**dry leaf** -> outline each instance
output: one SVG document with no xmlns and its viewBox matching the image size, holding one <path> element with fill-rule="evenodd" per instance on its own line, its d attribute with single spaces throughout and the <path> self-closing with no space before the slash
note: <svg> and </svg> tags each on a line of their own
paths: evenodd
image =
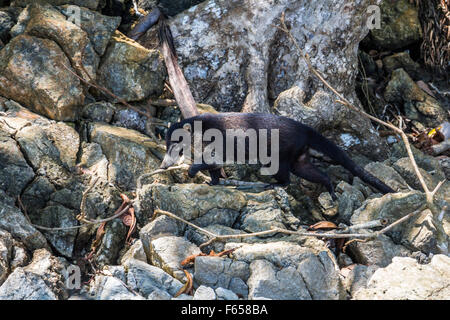
<svg viewBox="0 0 450 320">
<path fill-rule="evenodd" d="M 325 230 L 333 230 L 338 228 L 333 222 L 327 221 L 321 221 L 311 226 L 307 229 L 308 231 Z"/>
</svg>

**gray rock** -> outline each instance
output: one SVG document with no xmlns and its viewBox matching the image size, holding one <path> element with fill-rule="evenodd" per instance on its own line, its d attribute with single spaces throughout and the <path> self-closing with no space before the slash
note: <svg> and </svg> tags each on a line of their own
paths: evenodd
<svg viewBox="0 0 450 320">
<path fill-rule="evenodd" d="M 413 4 L 406 0 L 400 0 L 393 2 L 385 1 L 381 2 L 381 29 L 374 28 L 370 31 L 371 35 L 371 39 L 377 47 L 381 49 L 392 50 L 398 49 L 419 41 L 422 36 L 422 30 L 418 15 L 418 8 Z"/>
<path fill-rule="evenodd" d="M 283 215 L 284 213 L 277 201 L 273 198 L 271 190 L 255 195 L 248 194 L 249 198 L 246 207 L 242 210 L 241 227 L 244 230 L 248 232 L 258 232 L 267 230 L 273 227 L 281 228 L 285 228 L 283 221 Z"/>
<path fill-rule="evenodd" d="M 448 119 L 445 111 L 438 101 L 427 94 L 420 88 L 402 68 L 395 70 L 392 74 L 391 79 L 387 85 L 384 94 L 386 101 L 404 106 L 406 116 L 411 119 L 430 127 L 436 127 Z"/>
<path fill-rule="evenodd" d="M 249 292 L 249 299 L 267 298 L 281 300 L 310 300 L 311 297 L 302 278 L 300 273 L 293 267 L 284 268 L 278 271 L 271 263 L 266 260 L 255 260 L 250 265 L 250 270 L 251 274 L 248 280 Z"/>
<path fill-rule="evenodd" d="M 41 248 L 49 248 L 45 238 L 25 217 L 19 209 L 13 206 L 3 203 L 0 209 L 0 228 L 5 230 L 9 232 L 14 238 L 19 240 L 25 244 L 30 250 Z"/>
<path fill-rule="evenodd" d="M 343 297 L 342 286 L 338 273 L 334 264 L 327 252 L 322 251 L 317 255 L 311 255 L 307 258 L 301 261 L 298 266 L 297 269 L 306 285 L 313 300 L 331 300 L 329 299 L 337 300 Z"/>
<path fill-rule="evenodd" d="M 90 289 L 90 294 L 93 299 L 98 300 L 143 300 L 145 298 L 130 291 L 123 282 L 116 278 L 111 276 L 99 275 L 95 277 Z"/>
<path fill-rule="evenodd" d="M 48 287 L 43 279 L 37 275 L 25 271 L 19 267 L 10 275 L 0 288 L 0 299 L 3 300 L 58 300 L 58 298 L 52 290 Z"/>
<path fill-rule="evenodd" d="M 83 107 L 82 114 L 83 118 L 85 118 L 94 121 L 110 123 L 114 115 L 115 108 L 113 104 L 108 102 L 100 101 L 101 102 L 96 102 L 88 104 Z"/>
<path fill-rule="evenodd" d="M 204 218 L 206 223 L 211 223 L 214 217 L 218 218 L 218 215 L 221 215 L 220 221 L 229 221 L 228 216 L 231 210 L 239 212 L 247 203 L 246 195 L 241 191 L 220 187 L 196 184 L 178 184 L 170 186 L 160 185 L 155 185 L 152 189 L 152 199 L 144 199 L 145 202 L 152 200 L 153 207 L 168 211 L 186 220 L 191 221 L 211 213 L 211 218 Z M 150 205 L 145 206 L 150 208 Z"/>
<path fill-rule="evenodd" d="M 130 259 L 134 259 L 139 260 L 145 262 L 147 262 L 147 257 L 143 247 L 142 242 L 141 240 L 136 240 L 133 244 L 126 252 L 122 257 L 121 260 L 121 264 L 125 264 L 126 260 Z"/>
<path fill-rule="evenodd" d="M 338 205 L 333 201 L 329 192 L 324 192 L 319 195 L 318 200 L 319 203 L 322 210 L 322 214 L 328 217 L 329 218 L 334 217 L 338 212 Z"/>
<path fill-rule="evenodd" d="M 108 47 L 102 59 L 98 72 L 98 83 L 106 88 L 119 97 L 127 101 L 139 101 L 152 96 L 158 96 L 162 93 L 164 86 L 165 70 L 162 57 L 158 51 L 154 50 L 149 50 L 116 31 L 112 37 Z M 132 88 L 128 85 L 133 82 Z"/>
<path fill-rule="evenodd" d="M 52 255 L 47 249 L 39 249 L 34 251 L 32 260 L 30 264 L 23 268 L 24 271 L 28 273 L 32 273 L 41 277 L 49 288 L 57 295 L 59 299 L 67 299 L 68 293 L 66 286 L 67 276 L 67 269 L 70 265 L 66 259 Z"/>
<path fill-rule="evenodd" d="M 356 292 L 361 289 L 366 288 L 368 282 L 370 278 L 373 274 L 379 267 L 374 265 L 372 266 L 368 266 L 357 264 L 344 279 L 343 283 L 346 290 L 352 297 Z"/>
<path fill-rule="evenodd" d="M 8 38 L 9 32 L 14 25 L 15 23 L 12 16 L 5 10 L 1 10 L 0 13 L 0 41 L 5 42 L 6 42 Z M 1 4 L 0 7 L 2 7 Z"/>
<path fill-rule="evenodd" d="M 120 250 L 124 247 L 127 231 L 127 227 L 118 219 L 116 219 L 107 224 L 105 229 L 105 233 L 103 237 L 99 248 L 96 254 L 96 260 L 101 266 L 111 264 L 115 264 L 119 256 Z"/>
<path fill-rule="evenodd" d="M 74 167 L 77 157 L 77 152 L 79 148 L 80 139 L 77 132 L 71 127 L 66 124 L 62 123 L 49 123 L 48 125 L 36 124 L 25 127 L 16 134 L 16 139 L 19 144 L 21 149 L 33 168 L 38 174 L 44 176 L 53 184 L 64 188 L 71 177 L 70 169 Z"/>
<path fill-rule="evenodd" d="M 372 162 L 363 168 L 382 181 L 387 185 L 396 191 L 402 191 L 409 190 L 408 185 L 401 175 L 397 172 L 391 167 L 382 163 L 376 162 Z"/>
<path fill-rule="evenodd" d="M 410 186 L 417 190 L 423 190 L 419 180 L 417 176 L 409 158 L 405 157 L 398 160 L 394 163 L 392 167 L 401 175 Z M 431 191 L 437 186 L 440 181 L 446 180 L 445 176 L 441 170 L 432 170 L 430 173 L 420 167 L 419 169 L 424 179 L 426 184 Z M 450 182 L 446 181 L 441 187 L 435 196 L 440 197 L 445 199 L 450 197 Z"/>
<path fill-rule="evenodd" d="M 424 203 L 425 199 L 424 194 L 416 191 L 409 192 L 405 192 L 392 194 L 387 194 L 380 198 L 371 199 L 365 201 L 362 207 L 355 211 L 351 219 L 351 224 L 355 224 L 367 222 L 373 220 L 385 218 L 390 221 L 394 221 L 416 210 Z"/>
<path fill-rule="evenodd" d="M 16 141 L 9 136 L 9 135 L 2 131 L 0 126 L 0 189 L 4 190 L 8 195 L 15 198 L 20 195 L 24 188 L 34 177 L 34 173 L 32 169 L 28 164 L 20 150 L 20 149 Z"/>
<path fill-rule="evenodd" d="M 38 215 L 30 215 L 30 219 L 34 224 L 50 228 L 70 227 L 78 225 L 78 222 L 75 217 L 76 213 L 72 210 L 71 210 L 59 205 L 57 206 L 49 206 L 38 212 Z M 69 230 L 51 231 L 42 231 L 45 236 L 51 245 L 56 249 L 58 253 L 66 257 L 72 257 L 75 241 L 78 231 L 75 229 L 67 229 Z"/>
<path fill-rule="evenodd" d="M 121 20 L 121 17 L 106 16 L 94 11 L 92 11 L 82 7 L 77 7 L 72 4 L 70 5 L 61 6 L 61 12 L 69 19 L 74 13 L 78 13 L 78 9 L 80 13 L 79 27 L 86 32 L 96 52 L 99 56 L 103 55 L 114 32 L 120 24 Z"/>
<path fill-rule="evenodd" d="M 350 185 L 343 181 L 338 184 L 336 191 L 342 193 L 338 198 L 338 220 L 348 224 L 352 215 L 355 210 L 361 206 L 365 198 L 362 192 L 356 187 Z"/>
<path fill-rule="evenodd" d="M 181 231 L 179 226 L 175 220 L 169 217 L 164 215 L 159 215 L 154 220 L 147 224 L 141 229 L 140 234 L 141 240 L 146 242 L 148 245 L 150 239 L 155 238 L 162 235 L 170 235 L 177 236 L 181 235 Z"/>
<path fill-rule="evenodd" d="M 215 292 L 218 300 L 238 300 L 239 298 L 233 291 L 220 287 L 215 289 Z"/>
<path fill-rule="evenodd" d="M 157 217 L 151 222 L 146 225 L 141 229 L 139 234 L 142 245 L 147 258 L 149 260 L 151 256 L 150 247 L 150 243 L 155 239 L 162 236 L 166 236 L 171 235 L 176 236 L 180 236 L 181 234 L 179 225 L 172 219 L 164 215 L 162 215 Z"/>
<path fill-rule="evenodd" d="M 439 160 L 432 156 L 425 154 L 420 150 L 411 145 L 411 148 L 415 159 L 419 167 L 429 172 L 434 172 L 439 176 L 443 176 L 445 175 L 441 166 Z M 406 148 L 402 142 L 398 142 L 391 146 L 391 153 L 390 160 L 394 162 L 402 158 L 408 157 L 408 152 L 407 154 Z"/>
<path fill-rule="evenodd" d="M 355 242 L 349 245 L 349 251 L 353 254 L 357 262 L 364 265 L 376 265 L 380 267 L 385 267 L 391 263 L 393 258 L 399 256 L 408 256 L 412 253 L 404 247 L 400 245 L 396 245 L 390 238 L 382 234 L 380 237 L 372 241 L 366 242 Z"/>
<path fill-rule="evenodd" d="M 204 285 L 213 288 L 217 288 L 222 287 L 231 290 L 235 293 L 246 297 L 248 294 L 248 287 L 245 283 L 250 275 L 249 266 L 248 264 L 241 261 L 235 261 L 227 258 L 219 257 L 213 257 L 205 256 L 203 257 L 196 257 L 194 264 L 194 281 L 200 285 Z"/>
<path fill-rule="evenodd" d="M 402 68 L 410 75 L 417 80 L 421 80 L 425 73 L 420 71 L 420 64 L 412 60 L 408 52 L 404 51 L 405 52 L 400 52 L 383 58 L 383 67 L 388 73 L 392 73 L 396 69 Z"/>
<path fill-rule="evenodd" d="M 172 296 L 170 295 L 165 291 L 158 289 L 157 289 L 151 293 L 148 297 L 147 299 L 150 300 L 171 300 L 172 298 Z"/>
<path fill-rule="evenodd" d="M 199 246 L 204 243 L 211 239 L 210 237 L 199 231 L 191 227 L 187 227 L 185 235 L 188 240 Z M 228 227 L 221 225 L 213 224 L 203 228 L 206 230 L 215 234 L 220 235 L 226 235 L 241 234 L 246 232 Z M 212 249 L 216 252 L 220 252 L 224 251 L 225 244 L 222 242 L 216 241 L 203 248 L 203 252 L 210 252 Z M 241 240 L 249 241 L 254 238 L 247 238 Z M 234 239 L 235 242 L 240 242 L 241 239 Z"/>
<path fill-rule="evenodd" d="M 93 47 L 86 32 L 77 25 L 69 20 L 55 8 L 47 4 L 34 3 L 27 6 L 27 10 L 21 13 L 26 12 L 29 16 L 19 21 L 19 25 L 14 28 L 19 28 L 29 35 L 51 40 L 57 43 L 62 49 L 71 62 L 72 67 L 81 75 L 87 79 L 91 78 L 96 79 L 96 72 L 100 60 Z M 20 26 L 23 22 L 25 26 Z M 57 68 L 62 68 L 62 66 L 57 66 Z"/>
<path fill-rule="evenodd" d="M 418 264 L 416 260 L 412 258 L 402 258 L 398 257 L 394 258 L 392 263 L 385 268 L 380 268 L 371 276 L 366 288 L 361 289 L 356 292 L 354 299 L 359 300 L 371 300 L 375 299 L 390 300 L 434 300 L 447 299 L 450 294 L 450 258 L 444 255 L 435 255 L 429 264 Z"/>
<path fill-rule="evenodd" d="M 8 275 L 10 271 L 10 266 L 12 258 L 12 253 L 13 239 L 9 233 L 5 231 L 0 229 L 0 287 L 3 282 L 4 282 Z"/>
<path fill-rule="evenodd" d="M 230 290 L 235 293 L 240 297 L 244 299 L 246 299 L 248 296 L 249 289 L 248 286 L 244 280 L 240 278 L 235 277 L 230 279 L 229 290 Z"/>
<path fill-rule="evenodd" d="M 108 161 L 108 175 L 110 181 L 127 190 L 132 189 L 136 187 L 136 181 L 141 174 L 154 171 L 159 167 L 160 161 L 155 155 L 161 154 L 161 159 L 164 152 L 161 146 L 152 141 L 146 136 L 133 130 L 98 123 L 90 124 L 89 137 L 90 141 L 99 144 Z"/>
<path fill-rule="evenodd" d="M 51 300 L 66 299 L 68 295 L 65 285 L 66 278 L 64 274 L 66 269 L 69 265 L 64 259 L 52 256 L 46 249 L 35 250 L 32 262 L 24 268 L 20 267 L 16 268 L 9 276 L 0 288 L 0 299 L 11 300 Z"/>
<path fill-rule="evenodd" d="M 147 297 L 154 291 L 158 289 L 168 292 L 172 297 L 183 287 L 182 283 L 164 271 L 159 268 L 137 260 L 131 259 L 126 261 L 125 266 L 128 270 L 127 277 L 127 283 L 132 289 L 137 291 L 145 297 Z"/>
<path fill-rule="evenodd" d="M 337 256 L 337 261 L 340 268 L 342 268 L 353 264 L 353 260 L 348 255 L 344 253 L 340 253 L 338 257 Z"/>
<path fill-rule="evenodd" d="M 339 299 L 343 296 L 342 287 L 337 270 L 337 267 L 326 251 L 321 251 L 316 254 L 310 249 L 297 244 L 284 241 L 277 241 L 264 244 L 241 244 L 240 247 L 233 252 L 234 259 L 245 262 L 249 264 L 256 260 L 265 260 L 276 266 L 277 270 L 289 268 L 287 273 L 297 271 L 301 276 L 305 284 L 312 299 Z M 230 243 L 225 248 L 229 248 L 240 245 Z"/>
<path fill-rule="evenodd" d="M 277 25 L 282 12 L 289 8 L 290 14 L 286 15 L 287 23 L 292 26 L 292 33 L 299 39 L 301 48 L 328 48 L 327 52 L 319 50 L 314 55 L 321 70 L 328 70 L 328 74 L 333 75 L 332 84 L 339 79 L 348 83 L 352 62 L 356 64 L 357 50 L 353 50 L 368 31 L 365 27 L 354 29 L 355 25 L 362 26 L 362 13 L 368 2 L 364 1 L 350 14 L 347 10 L 349 24 L 343 24 L 342 16 L 346 5 L 334 2 L 326 13 L 320 13 L 319 4 L 314 2 L 302 3 L 290 0 L 284 0 L 274 4 L 260 2 L 255 4 L 230 1 L 224 2 L 215 0 L 204 2 L 177 16 L 169 23 L 176 42 L 177 50 L 184 72 L 197 101 L 204 101 L 223 111 L 238 111 L 244 104 L 247 111 L 269 111 L 268 97 L 275 99 L 280 92 L 289 88 L 296 82 L 303 88 L 308 74 L 307 65 L 298 65 L 298 53 L 292 46 L 286 46 L 287 37 L 272 25 Z M 316 31 L 314 36 L 294 21 L 302 21 Z M 288 74 L 282 71 L 282 65 L 297 72 Z M 267 83 L 275 84 L 268 95 Z M 230 30 L 226 33 L 232 37 L 224 37 L 224 29 Z M 213 89 L 206 90 L 206 83 Z M 236 6 L 242 9 L 237 13 Z M 258 21 L 267 21 L 263 25 Z M 336 29 L 340 30 L 337 36 Z"/>
<path fill-rule="evenodd" d="M 201 285 L 202 286 L 198 287 L 194 294 L 193 300 L 216 300 L 216 295 L 215 291 L 212 288 Z"/>
<path fill-rule="evenodd" d="M 185 275 L 181 268 L 181 263 L 186 257 L 201 253 L 200 249 L 195 245 L 183 238 L 174 236 L 166 236 L 155 239 L 150 242 L 150 247 L 149 249 L 150 255 L 149 259 L 152 264 L 159 267 L 174 277 L 181 281 L 185 281 Z"/>
<path fill-rule="evenodd" d="M 104 275 L 109 276 L 115 277 L 125 283 L 126 283 L 127 279 L 127 271 L 124 266 L 120 265 L 109 265 L 104 267 L 103 268 L 102 272 L 103 270 Z"/>
<path fill-rule="evenodd" d="M 117 126 L 126 128 L 136 130 L 143 133 L 146 133 L 147 122 L 147 118 L 134 110 L 132 110 L 129 108 L 118 106 L 114 115 L 112 122 L 112 124 Z M 149 115 L 153 113 L 151 111 L 152 107 L 145 106 L 146 111 L 149 111 Z M 135 107 L 139 108 L 138 103 L 134 103 Z"/>
<path fill-rule="evenodd" d="M 403 230 L 402 235 L 402 243 L 406 246 L 413 250 L 418 250 L 426 254 L 435 253 L 433 254 L 440 253 L 440 249 L 438 246 L 438 231 L 436 228 L 433 216 L 430 210 L 425 210 L 414 218 L 407 224 Z"/>
<path fill-rule="evenodd" d="M 55 186 L 45 177 L 37 176 L 25 189 L 21 197 L 22 202 L 29 214 L 34 215 L 39 215 L 40 210 L 44 209 L 49 200 L 50 200 L 51 196 L 56 190 Z"/>
<path fill-rule="evenodd" d="M 14 240 L 13 244 L 11 260 L 9 266 L 10 266 L 10 270 L 13 271 L 18 267 L 22 267 L 26 265 L 29 261 L 30 260 L 29 256 L 28 251 L 24 245 L 20 242 Z"/>
</svg>

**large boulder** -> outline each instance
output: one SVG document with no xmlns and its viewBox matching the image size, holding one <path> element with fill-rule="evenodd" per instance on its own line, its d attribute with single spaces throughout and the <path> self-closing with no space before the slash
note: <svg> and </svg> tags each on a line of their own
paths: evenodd
<svg viewBox="0 0 450 320">
<path fill-rule="evenodd" d="M 392 72 L 391 78 L 385 89 L 384 96 L 387 101 L 392 103 L 396 103 L 404 106 L 406 115 L 409 119 L 420 122 L 427 126 L 432 127 L 439 126 L 442 122 L 447 120 L 447 115 L 445 111 L 438 101 L 423 91 L 401 67 Z"/>
<path fill-rule="evenodd" d="M 316 300 L 327 299 L 342 299 L 344 295 L 343 289 L 335 263 L 326 250 L 320 250 L 320 246 L 315 250 L 293 243 L 282 241 L 275 242 L 241 245 L 233 243 L 226 244 L 226 249 L 237 247 L 233 254 L 233 259 L 249 264 L 250 270 L 250 276 L 247 282 L 249 289 L 249 296 L 253 299 L 263 298 L 282 299 L 312 299 Z"/>
<path fill-rule="evenodd" d="M 58 45 L 54 41 L 27 35 L 19 35 L 11 40 L 0 52 L 0 80 L 3 84 L 0 88 L 0 95 L 16 100 L 34 111 L 56 120 L 74 120 L 78 118 L 80 108 L 84 101 L 84 96 L 80 82 L 77 78 L 61 65 L 67 65 L 70 69 L 70 61 Z"/>
<path fill-rule="evenodd" d="M 64 259 L 53 256 L 45 249 L 35 250 L 33 255 L 33 259 L 31 263 L 25 267 L 19 267 L 14 270 L 0 288 L 0 299 L 5 300 L 55 300 L 68 298 L 68 291 L 66 284 L 67 268 L 71 265 Z"/>
<path fill-rule="evenodd" d="M 380 6 L 381 22 L 381 28 L 375 28 L 370 31 L 371 39 L 379 49 L 386 50 L 393 50 L 405 47 L 421 40 L 422 36 L 422 30 L 418 14 L 418 8 L 414 4 L 407 0 L 399 0 L 397 1 L 382 1 Z"/>
<path fill-rule="evenodd" d="M 103 55 L 115 30 L 117 29 L 121 21 L 121 17 L 114 17 L 103 15 L 97 12 L 89 10 L 85 8 L 72 5 L 65 5 L 60 8 L 61 12 L 69 19 L 73 17 L 74 14 L 80 13 L 79 27 L 86 32 L 96 52 L 99 56 Z"/>
<path fill-rule="evenodd" d="M 108 161 L 108 176 L 110 181 L 127 190 L 134 189 L 138 178 L 144 173 L 151 172 L 159 168 L 160 162 L 164 153 L 163 147 L 154 142 L 146 136 L 134 130 L 127 129 L 108 125 L 100 123 L 92 123 L 89 132 L 90 141 L 97 143 Z"/>
<path fill-rule="evenodd" d="M 96 77 L 96 72 L 99 62 L 99 58 L 95 51 L 87 33 L 55 8 L 50 5 L 34 3 L 28 6 L 22 12 L 18 23 L 13 30 L 14 35 L 24 32 L 30 35 L 46 39 L 52 40 L 56 42 L 70 60 L 72 66 L 77 72 L 80 75 L 87 79 Z M 62 65 L 57 66 L 65 70 Z M 66 64 L 66 68 L 71 66 Z"/>
<path fill-rule="evenodd" d="M 450 258 L 444 255 L 437 255 L 432 258 L 430 263 L 425 265 L 417 263 L 416 259 L 395 257 L 392 263 L 385 268 L 379 269 L 374 273 L 368 282 L 367 287 L 357 291 L 354 297 L 357 300 L 371 300 L 375 299 L 384 300 L 436 300 L 447 299 L 450 294 Z"/>
<path fill-rule="evenodd" d="M 298 51 L 285 34 L 277 28 L 282 13 L 286 11 L 286 21 L 301 47 L 312 57 L 313 63 L 319 70 L 326 73 L 332 84 L 337 86 L 338 91 L 352 92 L 356 73 L 358 44 L 369 31 L 365 23 L 365 14 L 369 1 L 359 1 L 357 5 L 352 5 L 336 0 L 302 2 L 291 0 L 254 2 L 237 0 L 227 1 L 212 0 L 203 2 L 174 17 L 170 24 L 182 69 L 197 101 L 201 101 L 212 105 L 221 111 L 239 111 L 243 105 L 245 111 L 269 112 L 269 99 L 274 99 L 283 91 L 295 85 L 306 90 L 310 85 L 311 75 L 305 62 L 300 59 Z M 141 41 L 150 41 L 157 33 L 151 29 Z M 312 96 L 316 90 L 315 85 L 312 91 L 308 90 L 308 95 Z"/>
<path fill-rule="evenodd" d="M 163 91 L 166 72 L 161 54 L 156 50 L 149 50 L 125 36 L 117 30 L 110 42 L 108 47 L 102 59 L 98 72 L 98 83 L 106 88 L 119 97 L 127 101 L 139 101 L 152 96 L 159 96 Z"/>
</svg>

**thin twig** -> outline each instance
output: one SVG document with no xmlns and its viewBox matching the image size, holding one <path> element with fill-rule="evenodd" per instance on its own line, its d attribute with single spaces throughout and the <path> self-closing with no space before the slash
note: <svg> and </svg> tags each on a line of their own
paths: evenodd
<svg viewBox="0 0 450 320">
<path fill-rule="evenodd" d="M 182 165 L 174 166 L 164 169 L 158 169 L 152 172 L 143 174 L 142 175 L 138 177 L 136 184 L 137 185 L 137 189 L 141 189 L 142 185 L 142 179 L 158 174 L 176 170 L 180 169 L 187 170 L 189 167 L 189 165 L 185 164 L 180 164 Z"/>
<path fill-rule="evenodd" d="M 131 204 L 128 204 L 125 208 L 112 216 L 104 219 L 94 220 L 83 220 L 83 224 L 82 225 L 66 227 L 61 227 L 51 228 L 33 224 L 34 228 L 41 229 L 47 231 L 60 231 L 65 230 L 78 229 L 83 227 L 87 225 L 92 225 L 99 224 L 110 221 L 121 216 L 123 214 L 128 211 L 128 210 L 131 206 Z"/>
<path fill-rule="evenodd" d="M 88 193 L 92 190 L 97 183 L 100 178 L 101 177 L 96 177 L 96 178 L 83 193 L 82 196 L 80 207 L 80 213 L 77 217 L 77 220 L 84 220 L 86 216 L 85 207 Z M 94 177 L 95 176 L 91 176 L 91 181 Z"/>
<path fill-rule="evenodd" d="M 281 228 L 275 228 L 258 232 L 250 233 L 237 234 L 223 235 L 219 235 L 202 228 L 186 220 L 181 218 L 170 212 L 159 209 L 154 210 L 154 217 L 159 214 L 163 214 L 174 219 L 182 222 L 194 228 L 212 238 L 198 246 L 202 248 L 216 241 L 222 241 L 230 239 L 240 239 L 278 233 L 303 237 L 313 237 L 327 239 L 340 239 L 351 238 L 372 240 L 387 232 L 396 226 L 407 220 L 412 216 L 422 212 L 426 206 L 424 205 L 417 210 L 399 219 L 383 229 L 379 231 L 370 233 L 343 233 L 333 232 L 321 233 L 315 232 L 293 231 Z M 381 219 L 377 222 L 372 221 L 365 224 L 366 229 L 376 227 L 378 227 L 384 223 Z M 349 230 L 362 229 L 364 224 L 356 225 L 347 229 Z"/>
</svg>

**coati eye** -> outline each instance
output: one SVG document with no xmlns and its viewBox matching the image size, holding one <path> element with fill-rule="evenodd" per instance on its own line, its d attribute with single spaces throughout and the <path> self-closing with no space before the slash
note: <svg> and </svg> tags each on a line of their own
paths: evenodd
<svg viewBox="0 0 450 320">
<path fill-rule="evenodd" d="M 178 143 L 174 143 L 169 147 L 168 152 L 173 157 L 178 157 L 183 155 L 183 148 L 182 144 Z"/>
</svg>

